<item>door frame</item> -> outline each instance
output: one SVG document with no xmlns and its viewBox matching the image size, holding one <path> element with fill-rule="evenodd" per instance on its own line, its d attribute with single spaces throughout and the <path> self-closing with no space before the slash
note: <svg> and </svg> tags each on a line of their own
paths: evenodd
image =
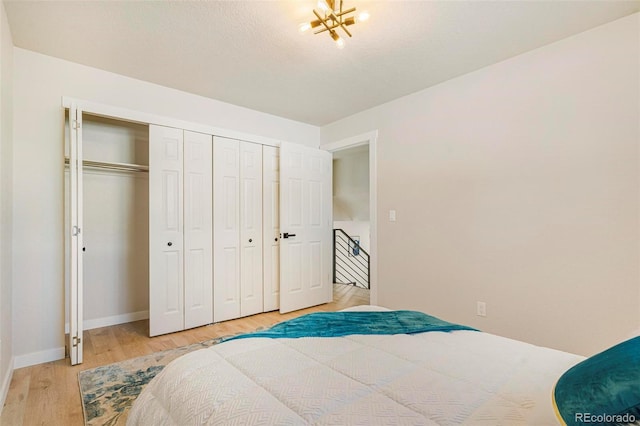
<svg viewBox="0 0 640 426">
<path fill-rule="evenodd" d="M 332 142 L 321 144 L 319 148 L 333 153 L 339 151 L 365 145 L 369 145 L 369 181 L 370 241 L 370 303 L 374 305 L 378 303 L 378 278 L 377 213 L 377 147 L 378 129 Z"/>
</svg>

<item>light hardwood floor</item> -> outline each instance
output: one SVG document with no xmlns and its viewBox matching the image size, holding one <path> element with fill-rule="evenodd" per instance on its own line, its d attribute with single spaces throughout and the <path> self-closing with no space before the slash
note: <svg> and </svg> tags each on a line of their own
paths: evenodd
<svg viewBox="0 0 640 426">
<path fill-rule="evenodd" d="M 346 285 L 334 285 L 334 302 L 282 315 L 277 312 L 265 313 L 152 338 L 148 338 L 148 320 L 89 330 L 84 332 L 84 363 L 71 367 L 68 359 L 61 360 L 15 370 L 0 420 L 0 424 L 9 426 L 59 425 L 63 426 L 84 425 L 77 375 L 79 371 L 128 359 L 217 337 L 252 331 L 259 327 L 264 327 L 311 312 L 332 311 L 369 303 L 369 291 Z"/>
</svg>

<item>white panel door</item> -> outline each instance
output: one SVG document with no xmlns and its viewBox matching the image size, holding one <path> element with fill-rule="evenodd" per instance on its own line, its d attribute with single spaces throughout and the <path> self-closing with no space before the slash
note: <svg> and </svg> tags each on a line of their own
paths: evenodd
<svg viewBox="0 0 640 426">
<path fill-rule="evenodd" d="M 184 329 L 183 270 L 183 130 L 179 129 L 149 125 L 149 208 L 150 212 L 149 225 L 149 259 L 150 265 L 149 282 L 150 335 L 154 336 Z"/>
<path fill-rule="evenodd" d="M 262 243 L 263 239 L 262 230 L 263 211 L 262 206 L 262 145 L 246 142 L 239 142 L 240 146 L 240 245 L 241 252 L 240 259 L 241 302 L 240 301 L 241 317 L 263 312 L 263 259 L 262 254 L 263 250 Z"/>
<path fill-rule="evenodd" d="M 279 236 L 280 232 L 279 203 L 280 190 L 279 185 L 280 174 L 279 169 L 279 148 L 270 146 L 263 146 L 263 264 L 264 296 L 263 311 L 267 312 L 279 309 L 280 297 L 280 256 L 279 252 L 280 248 Z"/>
<path fill-rule="evenodd" d="M 328 152 L 289 143 L 282 143 L 280 147 L 280 229 L 282 233 L 280 244 L 280 289 L 280 312 L 284 313 L 332 301 L 331 251 L 332 247 L 332 155 Z"/>
<path fill-rule="evenodd" d="M 72 104 L 69 110 L 70 152 L 70 228 L 71 232 L 70 267 L 69 321 L 70 327 L 69 339 L 68 343 L 71 365 L 75 365 L 83 362 L 83 258 L 82 254 L 83 240 L 82 230 L 83 226 L 83 168 L 82 163 L 83 159 L 82 148 L 82 110 Z"/>
<path fill-rule="evenodd" d="M 214 322 L 222 321 L 240 317 L 240 170 L 240 151 L 238 141 L 214 136 L 213 149 L 213 192 L 214 238 L 213 248 L 214 304 Z"/>
<path fill-rule="evenodd" d="M 213 320 L 212 251 L 212 136 L 194 132 L 184 131 L 184 329 L 210 324 Z"/>
</svg>

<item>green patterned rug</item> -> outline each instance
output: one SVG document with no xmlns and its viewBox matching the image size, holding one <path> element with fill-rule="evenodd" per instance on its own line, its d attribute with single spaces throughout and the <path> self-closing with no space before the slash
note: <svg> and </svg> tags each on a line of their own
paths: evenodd
<svg viewBox="0 0 640 426">
<path fill-rule="evenodd" d="M 85 423 L 88 426 L 100 426 L 105 425 L 112 426 L 125 424 L 131 406 L 142 390 L 168 363 L 182 355 L 200 349 L 206 348 L 218 343 L 231 336 L 225 336 L 198 343 L 154 353 L 124 361 L 79 372 L 78 376 Z"/>
</svg>

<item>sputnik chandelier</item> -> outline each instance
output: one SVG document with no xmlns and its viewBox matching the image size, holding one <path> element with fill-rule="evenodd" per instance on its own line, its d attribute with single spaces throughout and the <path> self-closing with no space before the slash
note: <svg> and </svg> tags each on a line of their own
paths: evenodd
<svg viewBox="0 0 640 426">
<path fill-rule="evenodd" d="M 319 11 L 314 8 L 313 12 L 317 19 L 310 22 L 301 24 L 299 28 L 301 32 L 323 26 L 313 33 L 318 34 L 327 31 L 339 48 L 344 48 L 344 41 L 337 32 L 336 30 L 341 28 L 349 37 L 353 37 L 347 27 L 359 22 L 366 21 L 369 17 L 368 12 L 362 12 L 357 16 L 346 16 L 356 11 L 355 7 L 343 10 L 343 0 L 319 0 L 317 4 Z"/>
</svg>

